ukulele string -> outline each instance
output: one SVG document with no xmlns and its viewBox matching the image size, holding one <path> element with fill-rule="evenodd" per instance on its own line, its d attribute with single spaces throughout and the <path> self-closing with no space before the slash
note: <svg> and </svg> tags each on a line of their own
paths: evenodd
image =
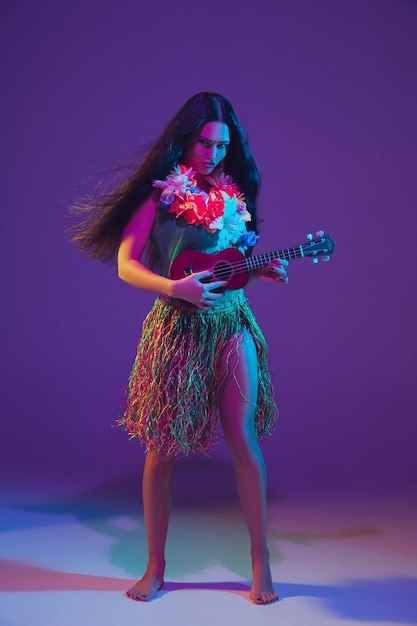
<svg viewBox="0 0 417 626">
<path fill-rule="evenodd" d="M 301 257 L 302 253 L 300 249 L 293 248 L 290 253 L 290 249 L 287 249 L 287 253 L 283 250 L 280 256 L 278 253 L 268 253 L 247 258 L 243 257 L 243 259 L 228 264 L 224 262 L 225 266 L 220 265 L 219 269 L 214 268 L 216 278 L 228 277 L 230 274 L 230 270 L 232 270 L 233 274 L 249 271 L 265 266 L 272 260 L 277 258 L 281 258 L 284 260 L 290 260 Z"/>
</svg>

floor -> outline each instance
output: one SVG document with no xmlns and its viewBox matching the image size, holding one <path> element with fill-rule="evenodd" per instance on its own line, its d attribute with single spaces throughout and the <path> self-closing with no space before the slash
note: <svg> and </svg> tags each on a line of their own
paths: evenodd
<svg viewBox="0 0 417 626">
<path fill-rule="evenodd" d="M 75 487 L 61 490 L 60 496 L 46 487 L 26 493 L 16 487 L 4 490 L 1 514 L 0 555 L 0 626 L 128 626 L 142 624 L 174 626 L 228 626 L 232 623 L 242 626 L 334 626 L 399 626 L 417 623 L 417 502 L 414 495 L 394 493 L 381 495 L 292 494 L 272 499 L 269 506 L 269 539 L 274 583 L 281 600 L 272 606 L 255 606 L 248 601 L 249 567 L 246 530 L 235 498 L 222 501 L 212 497 L 191 502 L 186 496 L 174 503 L 168 541 L 166 583 L 158 598 L 147 604 L 134 602 L 122 594 L 141 573 L 145 562 L 143 522 L 139 500 L 115 483 L 81 493 Z"/>
</svg>

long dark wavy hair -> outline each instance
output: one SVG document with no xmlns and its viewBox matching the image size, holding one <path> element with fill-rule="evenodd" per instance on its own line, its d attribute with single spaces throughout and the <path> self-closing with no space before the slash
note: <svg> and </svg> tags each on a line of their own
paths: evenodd
<svg viewBox="0 0 417 626">
<path fill-rule="evenodd" d="M 243 193 L 252 219 L 248 224 L 249 228 L 257 232 L 256 202 L 260 181 L 259 169 L 249 148 L 245 131 L 242 127 L 230 102 L 220 94 L 209 92 L 201 92 L 191 97 L 179 110 L 169 122 L 156 140 L 150 147 L 136 171 L 127 179 L 120 183 L 109 193 L 95 197 L 89 196 L 76 203 L 71 209 L 71 213 L 78 217 L 77 223 L 70 227 L 71 239 L 77 246 L 79 250 L 88 254 L 90 258 L 106 261 L 115 261 L 122 234 L 136 209 L 153 190 L 152 183 L 153 179 L 165 179 L 176 164 L 180 163 L 187 145 L 195 133 L 208 122 L 223 122 L 229 127 L 230 143 L 227 154 L 222 164 L 224 172 L 232 177 Z"/>
</svg>

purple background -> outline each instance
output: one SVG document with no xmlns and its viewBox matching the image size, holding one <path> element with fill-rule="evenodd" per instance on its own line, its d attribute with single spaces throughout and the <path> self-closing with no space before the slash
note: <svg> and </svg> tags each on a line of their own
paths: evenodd
<svg viewBox="0 0 417 626">
<path fill-rule="evenodd" d="M 286 288 L 259 283 L 246 292 L 270 344 L 272 368 L 281 414 L 276 436 L 264 443 L 271 495 L 300 490 L 414 488 L 417 482 L 416 439 L 416 218 L 417 4 L 407 0 L 289 0 L 248 2 L 215 0 L 207 5 L 189 0 L 147 2 L 127 0 L 57 2 L 53 0 L 2 0 L 0 11 L 3 73 L 2 154 L 2 425 L 1 446 L 2 480 L 8 485 L 69 485 L 78 489 L 137 479 L 144 456 L 140 447 L 111 425 L 120 412 L 119 397 L 132 363 L 141 323 L 154 298 L 118 281 L 114 267 L 92 262 L 77 253 L 65 234 L 66 208 L 85 187 L 80 183 L 153 139 L 186 98 L 201 90 L 216 90 L 230 99 L 246 127 L 264 176 L 259 208 L 263 221 L 258 253 L 303 243 L 306 233 L 323 228 L 338 242 L 332 262 L 315 266 L 308 260 L 295 261 L 289 266 L 290 285 Z M 223 443 L 213 450 L 211 470 L 231 465 Z M 185 461 L 198 468 L 199 460 Z"/>
</svg>

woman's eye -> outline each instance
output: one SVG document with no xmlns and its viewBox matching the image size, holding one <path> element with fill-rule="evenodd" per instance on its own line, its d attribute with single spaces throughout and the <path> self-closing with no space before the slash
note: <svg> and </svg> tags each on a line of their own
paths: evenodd
<svg viewBox="0 0 417 626">
<path fill-rule="evenodd" d="M 210 149 L 211 145 L 216 145 L 218 150 L 223 150 L 227 149 L 227 145 L 229 144 L 221 143 L 217 144 L 213 144 L 209 141 L 199 138 L 201 139 L 198 139 L 199 144 L 208 149 L 209 147 Z"/>
</svg>

